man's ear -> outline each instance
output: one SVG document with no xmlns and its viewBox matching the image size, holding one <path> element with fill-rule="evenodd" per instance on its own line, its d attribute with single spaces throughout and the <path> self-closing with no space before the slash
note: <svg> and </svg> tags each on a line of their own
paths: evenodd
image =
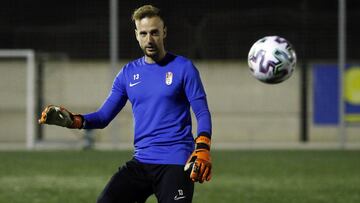
<svg viewBox="0 0 360 203">
<path fill-rule="evenodd" d="M 134 29 L 135 36 L 138 41 L 138 33 L 137 29 Z"/>
<path fill-rule="evenodd" d="M 164 32 L 163 35 L 164 33 L 164 38 L 166 38 L 167 34 L 167 27 L 164 27 L 163 32 Z"/>
</svg>

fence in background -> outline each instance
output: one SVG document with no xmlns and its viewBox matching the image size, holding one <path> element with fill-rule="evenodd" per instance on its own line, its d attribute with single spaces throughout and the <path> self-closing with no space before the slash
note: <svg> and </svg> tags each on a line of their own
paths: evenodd
<svg viewBox="0 0 360 203">
<path fill-rule="evenodd" d="M 337 126 L 319 126 L 313 124 L 313 78 L 312 71 L 309 71 L 309 99 L 308 103 L 310 110 L 308 117 L 309 123 L 309 142 L 301 144 L 299 140 L 300 116 L 300 103 L 299 70 L 296 71 L 292 78 L 278 85 L 266 85 L 255 80 L 250 74 L 246 63 L 239 61 L 194 61 L 199 70 L 208 96 L 208 100 L 213 120 L 213 139 L 214 147 L 222 148 L 283 147 L 287 148 L 298 147 L 338 147 Z M 57 104 L 65 106 L 74 112 L 84 113 L 94 111 L 103 103 L 109 92 L 113 79 L 109 72 L 108 61 L 74 61 L 66 59 L 57 60 L 53 59 L 45 62 L 43 68 L 43 104 Z M 0 81 L 4 82 L 0 97 L 7 102 L 2 101 L 0 129 L 2 129 L 0 136 L 0 145 L 7 145 L 16 143 L 20 146 L 25 147 L 26 128 L 25 121 L 26 76 L 25 65 L 12 61 L 0 61 Z M 106 129 L 93 131 L 96 148 L 131 148 L 133 140 L 133 126 L 130 102 Z M 44 126 L 43 131 L 43 140 L 37 143 L 37 148 L 80 148 L 84 146 L 85 131 L 73 130 L 52 126 Z M 348 136 L 347 145 L 350 148 L 360 145 L 359 127 L 354 126 L 346 128 Z M 15 81 L 16 87 L 11 87 L 9 81 Z M 196 130 L 196 119 L 192 119 L 195 125 Z M 41 116 L 39 111 L 35 117 Z"/>
</svg>

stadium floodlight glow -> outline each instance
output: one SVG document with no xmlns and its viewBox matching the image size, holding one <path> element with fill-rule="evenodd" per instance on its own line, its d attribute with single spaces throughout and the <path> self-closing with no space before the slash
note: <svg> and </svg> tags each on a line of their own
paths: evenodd
<svg viewBox="0 0 360 203">
<path fill-rule="evenodd" d="M 26 60 L 26 117 L 26 149 L 33 149 L 35 146 L 35 137 L 36 121 L 35 117 L 36 99 L 36 90 L 35 86 L 36 82 L 36 74 L 35 55 L 34 51 L 29 49 L 21 50 L 16 50 L 18 49 L 10 50 L 0 49 L 0 57 L 13 58 L 25 58 Z"/>
</svg>

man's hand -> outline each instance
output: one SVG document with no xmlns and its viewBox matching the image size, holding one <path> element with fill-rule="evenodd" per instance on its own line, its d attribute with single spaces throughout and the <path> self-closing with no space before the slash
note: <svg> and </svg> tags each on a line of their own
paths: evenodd
<svg viewBox="0 0 360 203">
<path fill-rule="evenodd" d="M 196 148 L 189 158 L 184 168 L 185 171 L 190 170 L 191 170 L 190 175 L 190 179 L 195 182 L 199 181 L 197 182 L 203 183 L 205 180 L 208 181 L 211 179 L 211 169 L 212 167 L 210 153 L 210 146 L 211 142 L 209 137 L 203 135 L 199 135 L 196 139 Z"/>
<path fill-rule="evenodd" d="M 74 114 L 69 111 L 61 106 L 49 105 L 43 111 L 41 115 L 41 118 L 38 120 L 39 124 L 43 124 L 56 125 L 69 128 L 76 128 L 81 129 L 83 126 L 83 118 L 82 116 L 78 114 Z"/>
</svg>

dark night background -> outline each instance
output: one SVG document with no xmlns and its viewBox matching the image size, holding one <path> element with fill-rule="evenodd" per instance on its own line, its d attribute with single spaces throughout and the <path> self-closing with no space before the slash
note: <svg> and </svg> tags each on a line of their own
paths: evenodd
<svg viewBox="0 0 360 203">
<path fill-rule="evenodd" d="M 243 1 L 231 0 L 214 1 L 192 0 L 172 1 L 168 0 L 158 1 L 119 1 L 119 57 L 129 59 L 138 57 L 141 53 L 134 36 L 133 25 L 130 18 L 133 10 L 141 5 L 151 3 L 158 7 L 162 10 L 168 29 L 167 50 L 195 59 L 246 59 L 250 46 L 258 39 L 267 35 L 279 35 L 284 37 L 292 43 L 297 51 L 299 58 L 306 58 L 310 60 L 335 60 L 337 56 L 337 28 L 338 0 L 301 0 L 297 1 L 275 0 L 269 1 L 261 0 Z M 70 58 L 85 59 L 107 59 L 109 55 L 109 0 L 94 0 L 52 1 L 36 0 L 38 1 L 4 0 L 0 9 L 0 49 L 33 49 L 38 52 L 55 53 L 66 53 Z M 355 60 L 360 58 L 360 53 L 357 48 L 360 43 L 360 32 L 358 20 L 360 19 L 360 2 L 356 0 L 347 0 L 347 58 Z"/>
</svg>

